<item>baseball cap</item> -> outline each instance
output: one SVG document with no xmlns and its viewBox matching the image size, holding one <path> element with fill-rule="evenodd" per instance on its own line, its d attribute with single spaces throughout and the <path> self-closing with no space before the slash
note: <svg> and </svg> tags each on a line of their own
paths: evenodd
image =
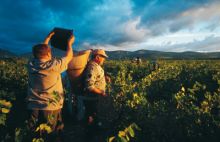
<svg viewBox="0 0 220 142">
<path fill-rule="evenodd" d="M 108 57 L 103 49 L 96 49 L 92 51 L 92 54 L 95 55 L 100 55 L 106 58 L 108 58 Z"/>
</svg>

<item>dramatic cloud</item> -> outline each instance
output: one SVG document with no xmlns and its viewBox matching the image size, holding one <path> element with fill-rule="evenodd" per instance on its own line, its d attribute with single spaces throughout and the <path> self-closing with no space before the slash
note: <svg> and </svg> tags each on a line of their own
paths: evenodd
<svg viewBox="0 0 220 142">
<path fill-rule="evenodd" d="M 27 0 L 19 1 L 7 0 L 1 2 L 0 9 L 1 22 L 0 31 L 0 48 L 6 49 L 18 53 L 30 52 L 33 45 L 42 41 L 49 31 L 55 27 L 61 27 L 70 29 L 74 29 L 74 33 L 76 37 L 76 42 L 73 47 L 78 50 L 92 48 L 104 48 L 107 50 L 131 50 L 146 49 L 168 51 L 219 51 L 220 23 L 220 2 L 216 0 L 180 0 L 176 1 L 172 0 L 95 0 L 67 0 L 63 1 L 57 0 Z"/>
<path fill-rule="evenodd" d="M 220 37 L 216 37 L 210 36 L 212 37 L 208 37 L 201 41 L 189 42 L 191 43 L 184 44 L 180 44 L 170 45 L 170 46 L 168 45 L 164 46 L 164 48 L 160 50 L 166 51 L 164 50 L 168 49 L 171 51 L 176 52 L 190 51 L 194 51 L 196 49 L 197 52 L 206 52 L 215 51 L 220 52 L 219 43 Z"/>
<path fill-rule="evenodd" d="M 139 5 L 136 4 L 136 6 L 134 12 L 137 15 L 141 15 L 141 22 L 140 26 L 146 27 L 147 28 L 151 30 L 153 35 L 159 35 L 164 34 L 168 32 L 175 32 L 184 29 L 194 30 L 195 27 L 195 29 L 202 24 L 210 25 L 215 26 L 220 26 L 216 24 L 219 23 L 220 19 L 220 11 L 219 9 L 220 3 L 216 1 L 217 2 L 210 0 L 211 1 L 204 0 L 196 1 L 198 0 L 191 1 L 179 0 L 178 2 L 174 2 L 173 0 L 162 1 L 157 0 L 159 1 L 152 1 L 147 5 L 140 11 L 141 8 L 138 9 Z M 143 3 L 139 4 L 143 7 Z"/>
</svg>

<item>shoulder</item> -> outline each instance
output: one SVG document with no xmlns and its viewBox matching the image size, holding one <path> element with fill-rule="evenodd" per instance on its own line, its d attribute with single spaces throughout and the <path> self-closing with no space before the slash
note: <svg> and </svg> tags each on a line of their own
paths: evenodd
<svg viewBox="0 0 220 142">
<path fill-rule="evenodd" d="M 66 70 L 67 68 L 67 62 L 65 58 L 52 58 L 51 60 L 44 64 L 46 65 L 43 66 L 47 66 L 48 69 L 58 72 L 60 72 L 60 73 Z"/>
<path fill-rule="evenodd" d="M 67 58 L 65 57 L 61 58 L 53 58 L 51 61 L 52 63 L 56 65 L 59 64 L 67 64 Z"/>
<path fill-rule="evenodd" d="M 88 63 L 85 71 L 87 75 L 88 74 L 93 74 L 93 75 L 98 73 L 99 70 L 97 64 L 95 62 L 91 61 L 89 62 Z"/>
<path fill-rule="evenodd" d="M 98 64 L 93 61 L 90 61 L 87 66 L 88 71 L 89 70 L 93 70 L 98 69 Z"/>
</svg>

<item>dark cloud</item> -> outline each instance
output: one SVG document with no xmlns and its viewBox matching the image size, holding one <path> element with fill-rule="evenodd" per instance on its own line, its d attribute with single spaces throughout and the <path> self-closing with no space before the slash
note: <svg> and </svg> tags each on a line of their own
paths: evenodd
<svg viewBox="0 0 220 142">
<path fill-rule="evenodd" d="M 78 25 L 82 25 L 83 21 L 83 15 L 90 12 L 88 11 L 93 8 L 92 6 L 98 3 L 101 3 L 101 0 L 97 0 L 89 3 L 88 2 L 84 3 L 76 0 L 68 0 L 64 2 L 59 0 L 52 1 L 46 0 L 35 0 L 31 1 L 27 0 L 23 0 L 22 2 L 10 0 L 5 1 L 1 2 L 0 14 L 1 18 L 0 21 L 1 25 L 0 30 L 3 34 L 11 40 L 15 42 L 27 42 L 26 48 L 31 45 L 27 44 L 30 42 L 41 42 L 50 30 L 57 26 L 69 28 L 72 28 Z M 1 38 L 0 41 L 1 43 L 5 43 L 7 41 Z M 80 31 L 77 28 L 76 31 Z M 11 44 L 10 42 L 7 44 Z"/>
<path fill-rule="evenodd" d="M 3 25 L 0 29 L 1 31 L 5 31 L 5 35 L 15 41 L 28 41 L 27 43 L 31 41 L 34 43 L 42 41 L 49 31 L 55 27 L 61 27 L 66 28 L 73 29 L 76 36 L 76 45 L 80 46 L 84 42 L 89 42 L 93 44 L 101 44 L 108 43 L 118 41 L 123 38 L 121 34 L 117 32 L 117 26 L 120 25 L 124 18 L 124 14 L 128 13 L 119 12 L 122 7 L 113 7 L 108 8 L 108 5 L 101 0 L 96 0 L 92 1 L 88 0 L 83 1 L 79 0 L 68 0 L 64 2 L 59 0 L 49 1 L 50 0 L 32 1 L 26 1 L 19 2 L 12 2 L 15 3 L 11 6 L 12 1 L 7 1 L 2 3 L 4 8 L 0 14 L 2 18 L 0 21 Z M 111 1 L 104 1 L 110 4 L 112 4 Z M 102 8 L 103 3 L 106 8 L 108 9 Z M 27 44 L 26 48 L 32 46 Z M 100 10 L 96 8 L 100 6 Z M 31 48 L 26 49 L 30 50 Z M 10 7 L 10 9 L 7 8 Z"/>
<path fill-rule="evenodd" d="M 75 47 L 79 48 L 85 44 L 83 43 L 89 43 L 89 45 L 107 45 L 120 48 L 120 45 L 124 45 L 124 43 L 133 43 L 137 45 L 147 38 L 153 36 L 160 36 L 169 32 L 175 32 L 188 27 L 194 28 L 193 26 L 197 21 L 193 20 L 193 16 L 180 17 L 186 11 L 202 7 L 206 8 L 211 4 L 218 1 L 214 0 L 181 0 L 177 1 L 173 0 L 106 0 L 67 0 L 63 1 L 59 0 L 25 0 L 19 1 L 9 0 L 1 1 L 0 10 L 0 48 L 8 49 L 12 51 L 21 52 L 31 51 L 31 47 L 35 44 L 43 41 L 48 32 L 55 27 L 61 27 L 71 29 L 73 29 L 76 37 L 76 42 Z M 220 17 L 211 18 L 212 24 L 207 25 L 206 29 L 215 32 L 215 31 L 219 25 Z"/>
<path fill-rule="evenodd" d="M 63 1 L 59 0 L 52 0 L 54 1 L 48 0 L 41 0 L 41 3 L 43 7 L 51 9 L 54 12 L 60 12 L 66 14 L 72 15 L 79 16 L 79 17 L 85 14 L 90 12 L 94 7 L 103 3 L 103 0 L 82 0 L 67 0 Z"/>
</svg>

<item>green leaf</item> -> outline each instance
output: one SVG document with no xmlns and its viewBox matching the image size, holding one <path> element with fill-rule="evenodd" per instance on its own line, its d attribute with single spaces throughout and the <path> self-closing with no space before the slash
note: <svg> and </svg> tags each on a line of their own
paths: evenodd
<svg viewBox="0 0 220 142">
<path fill-rule="evenodd" d="M 116 138 L 113 136 L 109 138 L 108 141 L 109 142 L 114 142 L 112 141 Z"/>
<path fill-rule="evenodd" d="M 21 142 L 23 138 L 22 133 L 22 129 L 20 128 L 16 128 L 15 131 L 15 136 L 14 141 L 17 142 Z"/>
<path fill-rule="evenodd" d="M 126 135 L 127 142 L 128 141 L 130 141 L 130 139 L 128 135 Z"/>
<path fill-rule="evenodd" d="M 133 123 L 132 122 L 131 126 L 134 130 L 134 128 L 137 130 L 141 131 L 141 129 L 137 124 Z"/>
<path fill-rule="evenodd" d="M 118 137 L 118 141 L 121 142 L 129 142 L 123 137 Z"/>
<path fill-rule="evenodd" d="M 134 131 L 130 125 L 128 128 L 128 131 L 131 137 L 134 137 L 135 135 Z"/>
<path fill-rule="evenodd" d="M 41 138 L 37 139 L 35 138 L 31 141 L 34 142 L 44 142 L 44 139 Z"/>
</svg>

